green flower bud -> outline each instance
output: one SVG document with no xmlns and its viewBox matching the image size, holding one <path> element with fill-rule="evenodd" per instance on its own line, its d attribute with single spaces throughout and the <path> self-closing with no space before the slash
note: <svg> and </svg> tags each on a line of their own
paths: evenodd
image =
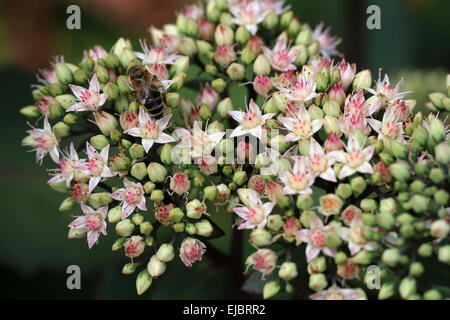
<svg viewBox="0 0 450 320">
<path fill-rule="evenodd" d="M 162 244 L 159 248 L 156 254 L 156 258 L 161 261 L 166 263 L 172 261 L 174 257 L 174 250 L 173 245 L 165 243 L 167 244 Z"/>
<path fill-rule="evenodd" d="M 376 221 L 379 226 L 387 230 L 389 230 L 393 227 L 395 223 L 395 219 L 393 215 L 391 213 L 387 212 L 380 212 L 376 214 Z"/>
<path fill-rule="evenodd" d="M 416 292 L 416 281 L 414 278 L 410 277 L 405 277 L 401 282 L 399 286 L 399 292 L 402 298 L 405 299 L 409 298 L 410 296 L 415 294 Z"/>
<path fill-rule="evenodd" d="M 329 83 L 329 76 L 322 72 L 320 72 L 316 74 L 316 87 L 319 92 L 325 92 L 328 87 Z M 325 104 L 324 108 L 324 112 L 332 116 L 338 117 L 340 113 L 340 109 L 339 105 L 337 105 L 337 109 Z M 327 106 L 327 110 L 325 110 L 325 106 Z M 327 113 L 327 111 L 331 113 L 332 114 Z M 337 114 L 337 115 L 334 114 L 338 113 Z"/>
<path fill-rule="evenodd" d="M 312 34 L 310 29 L 308 28 L 306 28 L 298 34 L 297 38 L 296 36 L 295 44 L 304 44 L 305 46 L 309 46 L 312 42 Z"/>
<path fill-rule="evenodd" d="M 197 230 L 197 233 L 199 236 L 208 237 L 212 234 L 213 230 L 214 230 L 213 227 L 209 221 L 205 219 L 203 219 L 200 221 L 195 223 L 195 226 Z"/>
<path fill-rule="evenodd" d="M 176 91 L 180 90 L 183 86 L 187 77 L 187 74 L 185 73 L 180 73 L 176 75 L 172 78 L 172 80 L 173 82 L 170 88 L 175 91 Z"/>
<path fill-rule="evenodd" d="M 131 160 L 123 154 L 117 154 L 119 155 L 115 157 L 113 161 L 114 165 L 115 168 L 119 171 L 124 171 L 128 170 L 128 169 L 131 164 Z"/>
<path fill-rule="evenodd" d="M 233 63 L 228 67 L 227 72 L 228 76 L 233 80 L 240 80 L 244 79 L 245 73 L 245 67 L 241 64 L 235 63 Z"/>
<path fill-rule="evenodd" d="M 444 181 L 445 179 L 445 175 L 444 171 L 440 168 L 432 168 L 429 175 L 429 179 L 435 183 L 438 184 Z"/>
<path fill-rule="evenodd" d="M 256 75 L 269 75 L 271 71 L 271 67 L 270 62 L 264 54 L 259 54 L 255 61 L 253 65 L 253 71 L 255 74 Z"/>
<path fill-rule="evenodd" d="M 440 220 L 436 220 L 431 224 L 430 229 L 430 231 L 432 236 L 440 239 L 446 239 L 448 235 L 450 230 L 450 226 L 449 225 L 445 219 L 438 219 Z"/>
<path fill-rule="evenodd" d="M 165 167 L 160 164 L 155 162 L 151 162 L 148 166 L 147 168 L 147 172 L 151 181 L 151 182 L 158 183 L 162 183 L 165 179 L 167 175 L 167 171 Z"/>
<path fill-rule="evenodd" d="M 339 265 L 343 264 L 347 262 L 347 256 L 345 252 L 339 251 L 341 252 L 337 252 L 334 258 L 336 264 Z"/>
<path fill-rule="evenodd" d="M 441 189 L 435 193 L 434 194 L 434 199 L 436 203 L 436 204 L 444 206 L 446 206 L 449 200 L 449 195 L 447 191 L 443 189 Z"/>
<path fill-rule="evenodd" d="M 446 135 L 445 130 L 444 124 L 436 117 L 432 114 L 430 114 L 428 118 L 430 129 L 429 131 L 430 135 L 435 142 L 438 143 L 444 140 Z"/>
<path fill-rule="evenodd" d="M 62 212 L 70 210 L 74 207 L 76 203 L 72 196 L 65 198 L 60 205 L 58 209 L 58 210 Z"/>
<path fill-rule="evenodd" d="M 88 75 L 85 71 L 81 69 L 77 69 L 77 70 L 73 72 L 73 76 L 75 83 L 79 85 L 83 85 L 87 83 L 88 81 Z"/>
<path fill-rule="evenodd" d="M 233 178 L 233 182 L 240 186 L 244 184 L 247 180 L 247 173 L 244 171 L 238 171 L 234 173 Z"/>
<path fill-rule="evenodd" d="M 190 18 L 188 18 L 187 21 L 185 32 L 187 36 L 192 37 L 196 37 L 198 33 L 199 29 L 199 27 L 197 23 L 194 19 Z"/>
<path fill-rule="evenodd" d="M 142 270 L 138 275 L 136 279 L 136 287 L 137 293 L 138 295 L 142 295 L 150 286 L 152 282 L 152 279 L 148 271 L 146 270 Z"/>
<path fill-rule="evenodd" d="M 103 206 L 105 206 L 109 204 L 113 201 L 113 199 L 109 197 L 109 193 L 105 192 L 101 192 L 103 193 L 92 193 L 89 197 L 88 203 L 95 209 L 97 209 Z"/>
<path fill-rule="evenodd" d="M 249 242 L 258 247 L 263 247 L 269 245 L 272 239 L 272 236 L 268 230 L 256 228 L 251 233 L 249 237 Z"/>
<path fill-rule="evenodd" d="M 267 225 L 268 228 L 276 232 L 280 230 L 283 226 L 284 225 L 283 220 L 281 216 L 277 214 L 273 214 L 268 216 Z"/>
<path fill-rule="evenodd" d="M 132 221 L 136 226 L 140 226 L 143 221 L 144 221 L 144 217 L 140 214 L 134 214 L 132 217 Z"/>
<path fill-rule="evenodd" d="M 393 214 L 396 212 L 397 208 L 395 200 L 392 198 L 385 198 L 380 201 L 380 210 L 381 212 L 385 212 Z"/>
<path fill-rule="evenodd" d="M 427 143 L 428 139 L 428 132 L 424 127 L 420 126 L 420 127 L 415 128 L 412 134 L 412 136 L 413 140 L 419 143 L 419 145 L 423 146 Z"/>
<path fill-rule="evenodd" d="M 281 266 L 279 272 L 278 271 L 278 276 L 282 279 L 286 281 L 289 281 L 297 277 L 298 276 L 297 265 L 293 262 L 284 262 Z"/>
<path fill-rule="evenodd" d="M 72 72 L 68 66 L 66 64 L 62 63 L 57 63 L 55 66 L 55 72 L 59 82 L 67 85 L 73 82 L 73 76 Z"/>
<path fill-rule="evenodd" d="M 371 71 L 367 69 L 368 70 L 359 71 L 361 72 L 357 73 L 353 82 L 353 88 L 356 92 L 366 87 L 370 88 L 372 84 L 372 76 Z"/>
<path fill-rule="evenodd" d="M 204 120 L 207 120 L 211 118 L 212 116 L 212 112 L 211 108 L 207 105 L 206 104 L 202 104 L 199 109 L 199 113 L 200 117 Z"/>
<path fill-rule="evenodd" d="M 364 178 L 360 176 L 356 176 L 358 177 L 353 178 L 350 182 L 351 189 L 355 197 L 359 197 L 365 190 L 367 186 L 367 184 Z"/>
<path fill-rule="evenodd" d="M 318 256 L 310 261 L 308 264 L 307 269 L 308 273 L 311 275 L 315 273 L 321 273 L 325 271 L 326 269 L 326 261 L 325 257 L 322 256 Z"/>
<path fill-rule="evenodd" d="M 141 159 L 145 157 L 145 150 L 143 146 L 135 143 L 129 149 L 130 154 L 133 160 L 134 159 Z"/>
<path fill-rule="evenodd" d="M 181 222 L 177 223 L 176 223 L 172 225 L 172 227 L 174 231 L 174 232 L 179 233 L 184 232 L 185 228 L 185 223 Z"/>
<path fill-rule="evenodd" d="M 179 208 L 176 207 L 176 208 L 171 209 L 169 213 L 169 221 L 177 223 L 181 221 L 184 217 L 184 215 L 183 211 Z"/>
<path fill-rule="evenodd" d="M 178 51 L 182 54 L 186 56 L 192 56 L 198 52 L 198 51 L 195 40 L 191 38 L 187 37 L 183 37 L 185 38 L 181 38 L 178 48 Z"/>
<path fill-rule="evenodd" d="M 180 13 L 177 16 L 176 23 L 177 31 L 182 34 L 186 33 L 187 25 L 187 21 L 188 21 L 187 17 L 184 14 Z"/>
<path fill-rule="evenodd" d="M 149 181 L 150 182 L 145 183 L 143 187 L 145 192 L 145 193 L 149 194 L 150 193 L 154 190 L 155 190 L 156 186 L 154 183 Z"/>
<path fill-rule="evenodd" d="M 395 284 L 391 282 L 387 282 L 389 283 L 383 283 L 378 294 L 378 299 L 381 300 L 385 300 L 391 298 L 395 293 Z"/>
<path fill-rule="evenodd" d="M 423 298 L 426 300 L 440 300 L 442 299 L 442 295 L 440 293 L 437 289 L 430 289 L 423 294 Z"/>
<path fill-rule="evenodd" d="M 116 224 L 115 230 L 117 234 L 123 237 L 129 237 L 132 233 L 134 229 L 135 225 L 132 223 L 130 219 L 124 219 Z"/>
<path fill-rule="evenodd" d="M 217 187 L 215 186 L 208 186 L 204 188 L 204 192 L 205 196 L 206 199 L 212 201 L 217 198 L 218 192 Z"/>
<path fill-rule="evenodd" d="M 324 103 L 323 110 L 326 115 L 338 118 L 340 115 L 340 106 L 338 102 L 334 100 L 329 100 Z"/>
<path fill-rule="evenodd" d="M 263 297 L 264 299 L 268 299 L 274 296 L 279 292 L 280 288 L 278 281 L 274 280 L 268 282 L 264 285 L 263 292 Z"/>
<path fill-rule="evenodd" d="M 414 277 L 418 278 L 419 277 L 423 274 L 424 270 L 423 264 L 420 262 L 415 262 L 411 264 L 409 270 L 409 274 Z"/>
<path fill-rule="evenodd" d="M 366 199 L 368 198 L 364 199 L 360 202 L 360 206 L 363 211 L 372 212 L 376 210 L 377 206 L 377 204 L 375 200 L 373 199 Z"/>
<path fill-rule="evenodd" d="M 57 104 L 51 104 L 49 107 L 49 118 L 52 119 L 58 119 L 63 116 L 64 112 L 62 108 Z"/>
<path fill-rule="evenodd" d="M 450 245 L 446 244 L 448 245 L 446 245 L 439 247 L 438 252 L 438 260 L 443 263 L 450 264 Z"/>
<path fill-rule="evenodd" d="M 345 199 L 349 198 L 352 194 L 352 189 L 350 184 L 348 184 L 340 183 L 337 188 L 336 190 L 336 194 L 341 198 L 345 200 Z"/>
<path fill-rule="evenodd" d="M 244 45 L 245 45 L 250 38 L 251 36 L 250 32 L 243 26 L 242 25 L 238 27 L 236 31 L 236 40 L 239 44 Z"/>
<path fill-rule="evenodd" d="M 70 127 L 66 124 L 63 122 L 59 122 L 55 124 L 52 129 L 55 136 L 59 139 L 63 138 L 68 137 L 70 131 Z"/>
<path fill-rule="evenodd" d="M 110 209 L 109 208 L 108 215 L 108 219 L 109 223 L 115 223 L 119 222 L 122 218 L 122 208 L 121 206 L 117 206 Z"/>
<path fill-rule="evenodd" d="M 121 94 L 127 94 L 131 93 L 131 90 L 130 85 L 126 76 L 122 75 L 120 75 L 117 79 L 117 85 Z"/>
<path fill-rule="evenodd" d="M 314 211 L 312 211 L 306 210 L 308 211 L 304 211 L 300 216 L 300 220 L 301 224 L 307 228 L 309 228 L 312 218 L 316 215 Z"/>
<path fill-rule="evenodd" d="M 29 118 L 36 118 L 40 116 L 41 114 L 41 113 L 38 108 L 34 105 L 29 105 L 31 106 L 28 106 L 21 108 L 19 112 L 23 115 Z"/>
<path fill-rule="evenodd" d="M 435 146 L 435 157 L 438 162 L 443 165 L 447 165 L 446 166 L 450 163 L 450 147 L 447 142 L 443 142 Z"/>
<path fill-rule="evenodd" d="M 314 205 L 314 201 L 312 197 L 309 195 L 298 195 L 296 205 L 298 209 L 302 210 L 306 210 L 310 208 Z"/>
<path fill-rule="evenodd" d="M 422 195 L 416 194 L 411 197 L 411 198 L 408 202 L 408 203 L 404 205 L 405 209 L 411 209 L 415 211 L 413 212 L 419 213 L 426 212 L 426 209 L 427 211 L 429 205 L 430 199 Z"/>
<path fill-rule="evenodd" d="M 293 11 L 288 11 L 284 13 L 281 16 L 280 20 L 280 24 L 283 29 L 288 28 L 294 17 L 294 15 Z"/>
<path fill-rule="evenodd" d="M 391 267 L 394 267 L 399 263 L 400 259 L 400 253 L 397 248 L 390 248 L 392 249 L 387 249 L 383 252 L 382 257 L 382 262 L 387 265 Z"/>
<path fill-rule="evenodd" d="M 372 253 L 368 251 L 364 250 L 358 252 L 352 259 L 356 264 L 367 265 L 371 263 L 372 259 Z"/>
<path fill-rule="evenodd" d="M 153 255 L 150 259 L 150 260 L 147 266 L 147 270 L 151 277 L 155 279 L 164 273 L 166 269 L 166 263 L 162 261 L 159 260 L 156 256 L 157 255 Z"/>
<path fill-rule="evenodd" d="M 123 48 L 119 56 L 119 58 L 121 65 L 125 68 L 127 68 L 129 65 L 136 57 L 133 52 L 130 48 Z"/>
<path fill-rule="evenodd" d="M 338 136 L 341 132 L 340 125 L 339 126 L 339 121 L 337 118 L 326 115 L 325 114 L 324 121 L 324 129 L 325 133 L 330 134 L 328 133 L 333 132 L 337 134 Z"/>
<path fill-rule="evenodd" d="M 231 46 L 234 42 L 234 33 L 232 29 L 228 25 L 224 24 L 219 24 L 216 28 L 214 36 L 215 41 L 218 46 L 226 44 L 227 45 Z"/>
<path fill-rule="evenodd" d="M 164 194 L 162 190 L 157 189 L 152 191 L 151 190 L 150 200 L 157 204 L 161 203 L 164 199 Z"/>
<path fill-rule="evenodd" d="M 143 180 L 147 175 L 147 169 L 145 163 L 141 162 L 137 163 L 136 163 L 132 166 L 131 173 L 132 176 L 139 180 Z"/>
<path fill-rule="evenodd" d="M 402 181 L 400 182 L 405 182 L 409 180 L 411 176 L 411 172 L 409 167 L 407 164 L 400 162 L 396 162 L 398 163 L 391 164 L 389 167 L 390 172 L 393 177 L 397 180 Z"/>
<path fill-rule="evenodd" d="M 186 224 L 185 228 L 185 232 L 190 235 L 195 235 L 197 231 L 195 225 L 191 223 L 187 223 L 189 224 Z"/>
<path fill-rule="evenodd" d="M 112 251 L 117 251 L 123 248 L 123 247 L 125 240 L 124 238 L 120 238 L 118 239 L 113 243 L 112 247 Z"/>
<path fill-rule="evenodd" d="M 145 221 L 140 224 L 140 233 L 144 235 L 148 235 L 153 231 L 153 227 L 151 223 L 149 221 Z"/>
<path fill-rule="evenodd" d="M 53 183 L 49 183 L 49 186 L 54 190 L 61 193 L 66 193 L 70 190 L 69 189 L 66 185 L 66 183 L 64 180 L 59 182 Z"/>
<path fill-rule="evenodd" d="M 48 85 L 48 91 L 51 96 L 55 97 L 59 95 L 62 95 L 67 89 L 67 87 L 61 84 L 53 83 Z"/>
<path fill-rule="evenodd" d="M 205 68 L 206 74 L 207 72 L 210 76 L 214 77 L 216 76 L 218 71 L 216 66 L 215 66 L 211 64 L 207 64 L 206 66 L 205 64 Z"/>
<path fill-rule="evenodd" d="M 328 284 L 326 277 L 323 273 L 318 273 L 310 275 L 309 282 L 309 288 L 317 292 L 322 290 L 326 288 Z"/>
<path fill-rule="evenodd" d="M 102 150 L 105 146 L 109 144 L 109 142 L 107 138 L 103 135 L 99 134 L 101 135 L 97 135 L 90 138 L 90 143 L 94 148 L 98 150 Z"/>
<path fill-rule="evenodd" d="M 288 30 L 289 35 L 293 37 L 297 36 L 301 29 L 301 25 L 299 20 L 296 18 L 294 18 L 289 25 Z"/>
<path fill-rule="evenodd" d="M 324 241 L 325 241 L 325 245 L 329 248 L 334 249 L 339 247 L 342 243 L 342 241 L 340 237 L 336 232 L 332 231 L 326 233 Z"/>
<path fill-rule="evenodd" d="M 126 263 L 122 269 L 122 274 L 127 275 L 133 274 L 135 272 L 136 268 L 135 264 L 131 263 L 127 263 L 127 265 Z"/>
<path fill-rule="evenodd" d="M 424 243 L 419 246 L 418 251 L 419 256 L 424 257 L 430 257 L 433 253 L 433 246 L 429 243 Z"/>
<path fill-rule="evenodd" d="M 429 98 L 431 102 L 435 107 L 439 109 L 443 109 L 444 107 L 443 102 L 442 100 L 447 97 L 446 96 L 445 94 L 439 92 L 435 92 L 428 95 Z"/>
<path fill-rule="evenodd" d="M 318 41 L 314 41 L 307 47 L 308 55 L 312 57 L 318 54 L 320 50 L 320 43 Z"/>
</svg>

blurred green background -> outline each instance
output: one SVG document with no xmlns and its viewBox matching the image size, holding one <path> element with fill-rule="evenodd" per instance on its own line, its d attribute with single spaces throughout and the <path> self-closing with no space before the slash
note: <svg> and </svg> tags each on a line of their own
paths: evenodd
<svg viewBox="0 0 450 320">
<path fill-rule="evenodd" d="M 146 36 L 145 28 L 152 24 L 159 26 L 174 20 L 174 13 L 185 1 L 119 0 L 62 1 L 55 0 L 31 1 L 20 0 L 11 1 L 1 0 L 0 5 L 0 88 L 1 106 L 4 111 L 1 139 L 2 153 L 0 160 L 0 192 L 2 203 L 0 233 L 0 297 L 4 299 L 45 299 L 49 298 L 66 299 L 78 298 L 89 299 L 136 299 L 134 277 L 123 276 L 119 270 L 128 261 L 123 254 L 110 252 L 114 237 L 101 237 L 99 244 L 89 251 L 85 241 L 67 240 L 67 225 L 73 219 L 66 213 L 59 213 L 57 209 L 65 195 L 54 192 L 46 185 L 48 162 L 40 167 L 35 164 L 34 154 L 28 153 L 20 144 L 27 128 L 26 121 L 18 112 L 19 108 L 32 103 L 29 86 L 35 82 L 36 68 L 45 67 L 51 56 L 63 54 L 67 61 L 80 62 L 83 50 L 100 43 L 108 50 L 118 37 L 123 36 L 135 40 Z M 354 0 L 327 0 L 305 1 L 289 1 L 302 22 L 309 22 L 313 27 L 322 21 L 332 27 L 332 33 L 344 39 L 340 49 L 349 61 L 357 63 L 358 69 L 370 67 L 375 77 L 380 67 L 390 75 L 392 81 L 398 81 L 402 76 L 407 79 L 404 90 L 415 90 L 419 106 L 426 100 L 426 92 L 445 91 L 445 77 L 449 70 L 450 36 L 450 2 L 446 0 Z M 249 297 L 242 294 L 233 278 L 236 273 L 231 264 L 217 258 L 209 260 L 206 256 L 205 263 L 198 263 L 189 271 L 178 262 L 169 264 L 168 272 L 154 283 L 143 299 L 216 299 Z M 82 30 L 67 30 L 66 25 L 66 7 L 71 4 L 78 4 L 82 9 Z M 82 290 L 68 290 L 66 286 L 66 268 L 71 264 L 80 265 L 82 272 Z M 366 25 L 366 7 L 376 3 L 381 9 L 381 30 L 367 30 Z M 232 245 L 230 236 L 213 241 L 218 251 L 228 255 Z M 218 224 L 226 227 L 230 225 L 230 217 L 224 214 Z M 246 253 L 251 251 L 246 243 Z M 114 233 L 110 227 L 107 232 Z"/>
</svg>

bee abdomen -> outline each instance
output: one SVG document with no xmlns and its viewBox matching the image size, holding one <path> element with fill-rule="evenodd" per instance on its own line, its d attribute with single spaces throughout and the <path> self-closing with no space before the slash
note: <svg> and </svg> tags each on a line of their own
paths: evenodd
<svg viewBox="0 0 450 320">
<path fill-rule="evenodd" d="M 163 99 L 161 96 L 157 96 L 152 99 L 148 100 L 147 103 L 144 104 L 152 118 L 159 118 L 162 116 L 164 109 L 165 104 L 164 103 Z"/>
</svg>

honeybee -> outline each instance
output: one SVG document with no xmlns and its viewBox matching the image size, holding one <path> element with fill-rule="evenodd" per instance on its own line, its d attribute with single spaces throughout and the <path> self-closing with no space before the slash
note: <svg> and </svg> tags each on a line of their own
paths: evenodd
<svg viewBox="0 0 450 320">
<path fill-rule="evenodd" d="M 130 68 L 128 74 L 130 82 L 134 90 L 133 94 L 137 102 L 145 106 L 152 118 L 157 119 L 161 118 L 167 105 L 165 87 L 157 77 L 149 72 L 146 66 L 136 65 Z"/>
</svg>

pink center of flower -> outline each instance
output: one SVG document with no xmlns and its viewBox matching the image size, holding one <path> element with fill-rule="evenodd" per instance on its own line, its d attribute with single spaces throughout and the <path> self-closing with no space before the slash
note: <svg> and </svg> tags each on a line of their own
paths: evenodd
<svg viewBox="0 0 450 320">
<path fill-rule="evenodd" d="M 142 195 L 141 189 L 140 191 L 139 188 L 135 186 L 131 186 L 127 188 L 126 187 L 125 196 L 125 201 L 128 203 L 136 204 L 140 202 Z"/>
<path fill-rule="evenodd" d="M 329 292 L 324 296 L 325 301 L 326 300 L 344 300 L 344 295 L 338 291 L 337 290 L 334 290 Z"/>
<path fill-rule="evenodd" d="M 103 219 L 101 215 L 97 214 L 88 214 L 86 218 L 86 226 L 89 231 L 92 231 L 97 230 L 101 228 Z"/>
<path fill-rule="evenodd" d="M 363 231 L 363 227 L 357 227 L 351 230 L 350 237 L 353 243 L 357 244 L 358 245 L 364 245 L 366 242 L 365 238 L 364 238 L 362 233 Z"/>
<path fill-rule="evenodd" d="M 273 57 L 272 60 L 272 64 L 277 67 L 277 68 L 282 70 L 286 68 L 289 64 L 288 56 L 288 52 L 285 50 L 281 50 L 277 52 L 276 52 Z"/>
<path fill-rule="evenodd" d="M 295 173 L 291 175 L 289 179 L 289 186 L 293 189 L 297 191 L 301 191 L 307 188 L 308 186 L 309 181 L 305 173 Z"/>
<path fill-rule="evenodd" d="M 257 207 L 258 208 L 249 208 L 247 212 L 247 218 L 250 223 L 255 226 L 260 224 L 264 219 L 264 212 L 261 208 Z"/>
<path fill-rule="evenodd" d="M 394 139 L 398 137 L 399 133 L 399 126 L 401 125 L 396 125 L 394 120 L 385 124 L 381 127 L 381 131 L 384 137 L 385 136 Z"/>
<path fill-rule="evenodd" d="M 145 139 L 153 140 L 157 138 L 159 134 L 159 128 L 156 124 L 156 121 L 150 121 L 152 120 L 148 121 L 144 128 L 142 128 L 142 133 Z"/>
<path fill-rule="evenodd" d="M 45 131 L 44 131 L 40 137 L 35 139 L 38 143 L 38 147 L 41 148 L 48 150 L 50 150 L 55 146 L 56 142 L 54 137 L 52 133 Z"/>
<path fill-rule="evenodd" d="M 300 119 L 299 118 L 295 124 L 294 122 L 294 130 L 293 130 L 296 135 L 302 137 L 307 137 L 311 132 L 312 128 L 310 124 L 306 121 Z"/>
<path fill-rule="evenodd" d="M 251 129 L 257 127 L 259 124 L 260 126 L 261 121 L 260 117 L 250 110 L 249 112 L 244 114 L 244 118 L 243 125 L 246 129 Z"/>
<path fill-rule="evenodd" d="M 310 164 L 311 168 L 314 172 L 321 173 L 323 173 L 327 168 L 328 161 L 327 161 L 326 157 L 316 154 L 315 154 L 308 160 L 310 160 Z"/>
<path fill-rule="evenodd" d="M 310 235 L 310 240 L 313 246 L 316 247 L 322 247 L 324 244 L 325 234 L 322 229 L 313 229 Z"/>
<path fill-rule="evenodd" d="M 90 172 L 92 176 L 100 176 L 102 172 L 104 167 L 104 163 L 103 160 L 96 158 L 92 159 L 89 159 L 88 161 L 87 168 Z"/>
<path fill-rule="evenodd" d="M 347 165 L 352 168 L 357 168 L 363 164 L 365 160 L 363 153 L 359 150 L 357 149 L 353 149 L 347 153 Z"/>
<path fill-rule="evenodd" d="M 95 94 L 94 94 L 87 90 L 83 90 L 80 97 L 83 102 L 87 105 L 91 107 L 92 107 L 92 109 L 96 111 L 97 107 L 98 107 L 99 97 Z"/>
</svg>

